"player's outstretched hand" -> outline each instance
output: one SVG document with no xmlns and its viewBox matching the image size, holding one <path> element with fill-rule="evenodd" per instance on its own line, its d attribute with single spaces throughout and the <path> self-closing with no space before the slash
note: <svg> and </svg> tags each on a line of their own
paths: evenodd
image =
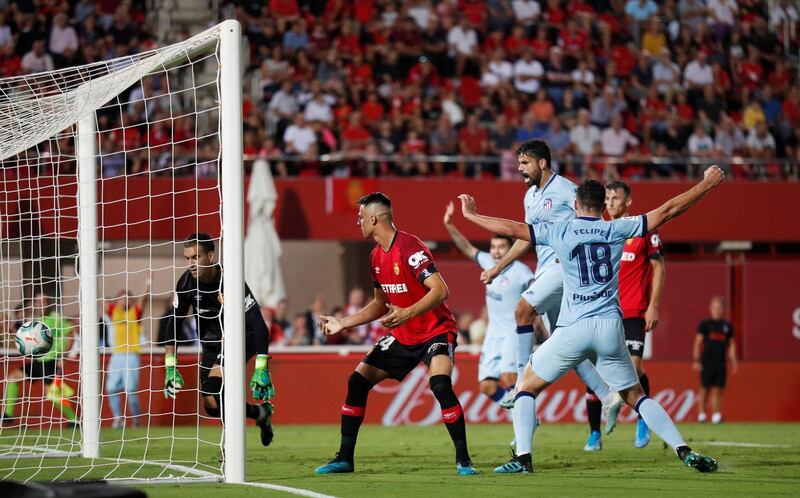
<svg viewBox="0 0 800 498">
<path fill-rule="evenodd" d="M 323 331 L 324 335 L 333 335 L 340 332 L 345 328 L 342 322 L 339 318 L 332 316 L 319 315 L 319 319 L 317 323 L 318 328 Z"/>
<path fill-rule="evenodd" d="M 387 306 L 390 312 L 380 319 L 381 325 L 386 328 L 392 329 L 397 327 L 406 322 L 410 317 L 406 308 L 403 308 L 387 303 Z"/>
<path fill-rule="evenodd" d="M 274 398 L 275 392 L 268 366 L 269 355 L 265 354 L 258 354 L 256 358 L 254 372 L 250 382 L 250 386 L 255 400 L 270 400 Z"/>
<path fill-rule="evenodd" d="M 165 374 L 165 379 L 164 398 L 175 398 L 178 390 L 184 387 L 184 381 L 176 365 L 176 359 L 174 354 L 167 354 L 165 360 L 166 369 Z"/>
<path fill-rule="evenodd" d="M 705 170 L 704 175 L 704 181 L 710 184 L 711 187 L 716 187 L 725 180 L 725 174 L 717 165 L 713 165 Z"/>
<path fill-rule="evenodd" d="M 443 222 L 446 225 L 450 225 L 452 221 L 452 219 L 455 209 L 454 203 L 453 202 L 449 202 L 446 207 L 446 210 L 444 215 Z"/>
<path fill-rule="evenodd" d="M 481 273 L 480 278 L 481 282 L 485 285 L 489 285 L 500 273 L 499 269 L 495 266 L 487 270 L 485 270 Z"/>
<path fill-rule="evenodd" d="M 477 213 L 477 208 L 475 199 L 471 196 L 467 194 L 461 194 L 457 197 L 460 199 L 462 206 L 462 213 L 464 216 L 466 218 Z"/>
</svg>

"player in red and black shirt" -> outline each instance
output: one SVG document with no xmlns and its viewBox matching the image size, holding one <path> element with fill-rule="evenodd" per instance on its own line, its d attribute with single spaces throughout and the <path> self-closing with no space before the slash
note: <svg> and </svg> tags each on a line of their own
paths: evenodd
<svg viewBox="0 0 800 498">
<path fill-rule="evenodd" d="M 364 238 L 374 240 L 377 244 L 370 256 L 370 266 L 374 284 L 374 299 L 360 311 L 343 318 L 321 315 L 319 327 L 327 335 L 335 334 L 345 329 L 378 320 L 391 331 L 374 345 L 349 378 L 346 399 L 341 409 L 341 440 L 339 452 L 329 463 L 316 469 L 317 474 L 354 472 L 354 452 L 358 431 L 363 420 L 369 391 L 377 384 L 388 378 L 401 380 L 422 361 L 429 369 L 429 386 L 441 407 L 442 417 L 455 447 L 458 475 L 476 474 L 468 452 L 464 416 L 451 382 L 456 342 L 457 326 L 453 315 L 444 303 L 449 296 L 449 290 L 434 264 L 430 251 L 417 237 L 397 230 L 394 225 L 390 198 L 381 193 L 372 193 L 359 199 L 358 223 Z"/>
<path fill-rule="evenodd" d="M 641 384 L 646 395 L 650 395 L 649 379 L 643 367 L 643 355 L 646 333 L 652 331 L 658 324 L 658 309 L 665 279 L 665 268 L 662 245 L 658 233 L 654 232 L 642 237 L 635 237 L 627 240 L 621 259 L 619 275 L 619 297 L 626 343 Z M 618 219 L 629 215 L 628 209 L 632 203 L 631 189 L 625 182 L 615 181 L 606 185 L 606 209 L 611 219 Z M 600 432 L 601 403 L 592 392 L 588 391 L 586 400 L 588 417 L 590 426 L 590 435 L 584 449 L 589 452 L 601 449 Z M 650 431 L 643 419 L 639 416 L 634 443 L 635 448 L 644 448 L 650 441 Z"/>
<path fill-rule="evenodd" d="M 737 371 L 736 347 L 733 338 L 733 328 L 730 322 L 724 319 L 725 313 L 725 304 L 723 296 L 714 296 L 710 304 L 710 318 L 702 321 L 698 327 L 693 349 L 693 369 L 700 373 L 701 387 L 699 398 L 699 405 L 698 422 L 706 422 L 705 408 L 708 392 L 711 391 L 712 423 L 718 423 L 722 422 L 721 407 L 721 398 L 726 382 L 727 369 L 726 354 L 730 361 L 733 373 Z"/>
</svg>

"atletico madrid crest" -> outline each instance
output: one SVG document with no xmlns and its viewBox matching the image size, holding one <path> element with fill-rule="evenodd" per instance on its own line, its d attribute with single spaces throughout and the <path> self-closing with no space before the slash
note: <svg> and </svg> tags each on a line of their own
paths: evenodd
<svg viewBox="0 0 800 498">
<path fill-rule="evenodd" d="M 394 264 L 394 273 L 396 276 L 400 274 L 400 270 L 399 265 L 396 261 Z"/>
<path fill-rule="evenodd" d="M 550 211 L 552 208 L 552 199 L 550 198 L 548 198 L 544 200 L 543 206 L 545 211 Z"/>
</svg>

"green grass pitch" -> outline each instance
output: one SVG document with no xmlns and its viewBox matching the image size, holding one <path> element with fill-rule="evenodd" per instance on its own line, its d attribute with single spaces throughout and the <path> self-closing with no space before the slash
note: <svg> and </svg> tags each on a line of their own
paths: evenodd
<svg viewBox="0 0 800 498">
<path fill-rule="evenodd" d="M 266 448 L 259 446 L 256 428 L 248 427 L 247 473 L 249 481 L 281 485 L 341 497 L 397 497 L 550 496 L 761 496 L 796 495 L 800 490 L 800 424 L 731 424 L 717 425 L 682 424 L 680 428 L 689 443 L 697 450 L 717 458 L 722 469 L 716 474 L 700 474 L 682 465 L 655 435 L 647 448 L 639 450 L 632 448 L 634 424 L 622 425 L 610 436 L 604 437 L 604 449 L 598 453 L 585 453 L 582 449 L 587 430 L 584 425 L 543 425 L 537 430 L 534 449 L 534 475 L 493 475 L 491 469 L 509 459 L 508 444 L 512 437 L 510 425 L 474 425 L 467 427 L 471 452 L 480 474 L 476 476 L 456 476 L 450 441 L 444 427 L 396 427 L 364 426 L 361 432 L 356 457 L 356 474 L 314 476 L 313 469 L 331 458 L 338 446 L 338 426 L 278 426 L 273 446 Z M 201 483 L 180 485 L 170 484 L 136 485 L 152 497 L 238 497 L 291 496 L 287 493 L 243 486 Z M 168 458 L 170 445 L 174 454 L 192 458 L 196 450 L 194 442 L 174 440 L 167 428 L 150 429 L 150 441 L 132 438 L 146 436 L 143 429 L 126 431 L 123 455 L 147 447 L 148 459 L 157 460 Z M 200 445 L 198 461 L 210 468 L 218 464 L 218 453 L 214 444 Z M 0 471 L 7 480 L 25 478 L 22 471 L 10 473 L 8 469 L 20 467 L 24 461 L 2 459 Z M 200 435 L 207 441 L 218 441 L 218 431 L 203 428 Z M 119 431 L 103 430 L 103 440 L 119 438 Z M 58 459 L 46 459 L 47 465 L 57 467 Z M 103 452 L 115 449 L 114 445 L 106 445 Z M 71 462 L 77 466 L 86 463 L 78 459 Z M 192 430 L 178 436 L 191 436 Z M 120 467 L 120 474 L 131 469 Z"/>
</svg>

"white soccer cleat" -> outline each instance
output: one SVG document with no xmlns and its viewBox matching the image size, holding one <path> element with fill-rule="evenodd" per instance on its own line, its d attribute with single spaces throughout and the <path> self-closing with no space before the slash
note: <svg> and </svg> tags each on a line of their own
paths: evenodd
<svg viewBox="0 0 800 498">
<path fill-rule="evenodd" d="M 707 421 L 707 417 L 705 413 L 704 412 L 700 412 L 698 415 L 697 420 L 698 423 L 704 423 Z"/>
<path fill-rule="evenodd" d="M 618 392 L 611 392 L 601 400 L 602 404 L 602 414 L 606 419 L 606 423 L 604 431 L 606 435 L 610 434 L 614 429 L 617 423 L 618 416 L 624 404 L 624 401 Z"/>
</svg>

